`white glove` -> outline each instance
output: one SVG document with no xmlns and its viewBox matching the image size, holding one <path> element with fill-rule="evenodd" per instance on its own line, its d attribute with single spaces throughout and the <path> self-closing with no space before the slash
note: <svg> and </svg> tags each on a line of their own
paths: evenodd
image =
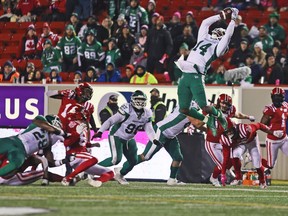
<svg viewBox="0 0 288 216">
<path fill-rule="evenodd" d="M 232 10 L 231 19 L 235 21 L 237 19 L 239 11 L 237 8 L 231 8 Z"/>
<path fill-rule="evenodd" d="M 273 135 L 278 138 L 279 138 L 283 137 L 284 133 L 282 130 L 275 130 L 277 131 L 273 131 Z"/>
<path fill-rule="evenodd" d="M 256 121 L 255 120 L 255 117 L 253 116 L 249 116 L 249 120 L 252 122 Z"/>
<path fill-rule="evenodd" d="M 195 128 L 193 124 L 190 124 L 187 129 L 187 133 L 190 135 L 191 135 L 195 132 Z"/>
</svg>

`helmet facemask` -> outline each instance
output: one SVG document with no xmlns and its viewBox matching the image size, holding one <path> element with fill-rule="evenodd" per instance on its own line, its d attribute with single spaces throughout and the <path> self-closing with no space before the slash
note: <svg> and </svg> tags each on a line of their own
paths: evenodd
<svg viewBox="0 0 288 216">
<path fill-rule="evenodd" d="M 223 39 L 222 38 L 225 34 L 226 30 L 222 28 L 215 28 L 212 32 L 211 38 L 219 41 L 219 40 Z"/>
<path fill-rule="evenodd" d="M 272 102 L 275 107 L 277 108 L 281 107 L 283 102 L 284 102 L 284 95 L 280 94 L 273 94 L 275 95 L 271 95 Z"/>
</svg>

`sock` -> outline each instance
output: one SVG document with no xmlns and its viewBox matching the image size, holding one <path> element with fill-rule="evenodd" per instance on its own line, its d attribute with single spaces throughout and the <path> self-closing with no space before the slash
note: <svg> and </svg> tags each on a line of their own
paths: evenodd
<svg viewBox="0 0 288 216">
<path fill-rule="evenodd" d="M 189 114 L 188 115 L 197 119 L 203 121 L 205 117 L 204 115 L 198 112 L 198 111 L 193 108 L 192 107 L 189 111 Z"/>
<path fill-rule="evenodd" d="M 103 183 L 108 181 L 112 179 L 113 179 L 114 175 L 114 172 L 113 171 L 109 171 L 109 172 L 104 173 L 98 178 L 95 180 L 101 181 Z"/>
<path fill-rule="evenodd" d="M 75 170 L 67 176 L 66 177 L 67 180 L 71 180 L 72 179 L 78 174 L 86 170 L 97 163 L 98 161 L 95 157 L 91 157 L 93 158 L 87 160 L 83 162 L 78 166 L 77 166 Z"/>
<path fill-rule="evenodd" d="M 214 170 L 212 174 L 213 179 L 214 178 L 219 178 L 217 177 L 221 174 L 221 170 L 216 166 L 215 165 Z"/>
<path fill-rule="evenodd" d="M 171 178 L 175 179 L 178 173 L 179 167 L 176 167 L 170 166 L 170 178 Z"/>
<path fill-rule="evenodd" d="M 110 158 L 107 158 L 104 160 L 98 163 L 98 165 L 106 167 L 109 167 L 114 165 L 112 162 L 112 157 L 108 157 Z"/>
<path fill-rule="evenodd" d="M 274 167 L 270 167 L 268 164 L 268 161 L 267 160 L 262 158 L 261 162 L 262 160 L 262 166 L 266 167 L 265 168 L 271 169 Z"/>
<path fill-rule="evenodd" d="M 235 171 L 236 177 L 234 177 L 238 180 L 242 180 L 241 167 L 241 162 L 239 158 L 232 158 L 232 163 L 235 169 Z"/>
<path fill-rule="evenodd" d="M 131 166 L 129 162 L 127 161 L 124 163 L 122 168 L 120 172 L 120 174 L 124 176 L 125 175 L 133 169 L 133 167 L 138 164 L 143 162 L 140 154 L 139 156 L 138 154 L 137 158 L 137 162 L 132 168 L 132 169 L 131 169 L 130 165 Z"/>
<path fill-rule="evenodd" d="M 261 184 L 265 183 L 264 168 L 262 165 L 261 167 L 256 169 L 259 177 L 259 181 Z"/>
</svg>

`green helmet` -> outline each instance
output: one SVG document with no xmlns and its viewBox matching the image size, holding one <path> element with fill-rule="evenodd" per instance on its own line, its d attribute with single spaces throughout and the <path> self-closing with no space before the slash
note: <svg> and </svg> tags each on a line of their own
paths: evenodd
<svg viewBox="0 0 288 216">
<path fill-rule="evenodd" d="M 131 102 L 130 102 L 133 107 L 137 109 L 144 109 L 142 108 L 146 107 L 147 101 L 147 97 L 145 93 L 144 94 L 141 90 L 137 90 L 132 94 L 131 98 Z"/>
<path fill-rule="evenodd" d="M 62 124 L 60 118 L 56 115 L 46 115 L 45 117 L 48 122 L 53 126 L 57 127 L 58 128 L 62 128 Z"/>
</svg>

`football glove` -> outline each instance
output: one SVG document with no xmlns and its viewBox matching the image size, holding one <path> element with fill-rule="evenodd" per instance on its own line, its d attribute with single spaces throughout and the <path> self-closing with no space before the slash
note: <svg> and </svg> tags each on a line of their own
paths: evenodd
<svg viewBox="0 0 288 216">
<path fill-rule="evenodd" d="M 154 139 L 153 141 L 153 145 L 154 144 L 157 146 L 162 146 L 162 143 L 158 140 Z"/>
<path fill-rule="evenodd" d="M 282 130 L 275 130 L 277 131 L 273 131 L 273 135 L 278 138 L 284 137 L 283 136 L 284 134 Z"/>
<path fill-rule="evenodd" d="M 230 8 L 232 9 L 231 20 L 235 20 L 234 21 L 237 19 L 239 11 L 237 8 Z"/>
<path fill-rule="evenodd" d="M 102 136 L 102 132 L 99 131 L 92 136 L 92 140 L 96 138 L 101 138 Z"/>
<path fill-rule="evenodd" d="M 249 120 L 252 122 L 256 121 L 255 120 L 255 117 L 253 116 L 249 116 Z"/>
</svg>

